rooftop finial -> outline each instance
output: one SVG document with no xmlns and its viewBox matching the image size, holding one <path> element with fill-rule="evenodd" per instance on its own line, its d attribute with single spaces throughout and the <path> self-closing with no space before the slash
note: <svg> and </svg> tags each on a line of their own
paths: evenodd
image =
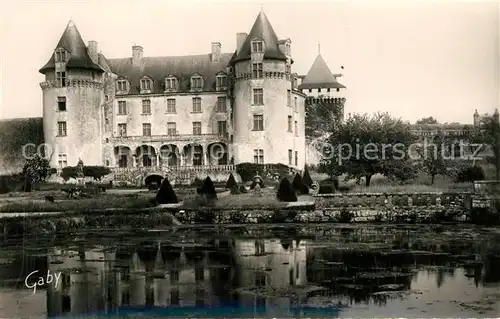
<svg viewBox="0 0 500 319">
<path fill-rule="evenodd" d="M 318 41 L 318 56 L 320 53 L 320 44 Z"/>
</svg>

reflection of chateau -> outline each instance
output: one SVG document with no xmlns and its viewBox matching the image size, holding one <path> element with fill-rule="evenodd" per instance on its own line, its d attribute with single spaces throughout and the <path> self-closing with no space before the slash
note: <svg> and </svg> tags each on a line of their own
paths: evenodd
<svg viewBox="0 0 500 319">
<path fill-rule="evenodd" d="M 287 289 L 296 286 L 302 286 L 307 284 L 306 271 L 306 244 L 304 240 L 299 242 L 295 240 L 281 241 L 278 239 L 241 239 L 233 241 L 237 285 L 242 288 L 240 291 L 239 299 L 241 306 L 250 307 L 265 308 L 268 312 L 274 309 L 282 311 L 291 307 L 290 293 L 286 293 Z M 259 290 L 272 294 L 274 289 L 282 289 L 285 293 L 280 296 L 268 298 L 256 295 L 251 291 Z"/>
</svg>

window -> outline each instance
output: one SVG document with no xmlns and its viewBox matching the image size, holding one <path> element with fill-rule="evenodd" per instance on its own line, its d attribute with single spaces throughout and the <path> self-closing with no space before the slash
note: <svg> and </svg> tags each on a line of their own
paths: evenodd
<svg viewBox="0 0 500 319">
<path fill-rule="evenodd" d="M 260 131 L 264 130 L 263 123 L 263 115 L 254 115 L 253 118 L 253 130 L 256 131 Z"/>
<path fill-rule="evenodd" d="M 259 164 L 263 164 L 264 162 L 264 153 L 263 149 L 254 149 L 254 163 Z"/>
<path fill-rule="evenodd" d="M 152 80 L 148 78 L 143 78 L 145 79 L 141 79 L 140 84 L 140 88 L 141 92 L 147 91 L 151 91 L 152 89 L 152 84 L 153 84 Z"/>
<path fill-rule="evenodd" d="M 327 88 L 327 92 L 330 92 L 330 88 Z"/>
<path fill-rule="evenodd" d="M 263 105 L 263 89 L 259 88 L 260 89 L 253 89 L 253 104 L 256 105 Z"/>
<path fill-rule="evenodd" d="M 170 91 L 174 91 L 178 89 L 178 85 L 177 78 L 170 76 L 171 77 L 167 77 L 165 81 L 165 90 Z"/>
<path fill-rule="evenodd" d="M 291 47 L 290 43 L 286 43 L 285 46 L 285 54 L 289 56 L 290 54 L 291 56 Z"/>
<path fill-rule="evenodd" d="M 226 111 L 226 97 L 218 97 L 217 99 L 216 112 L 223 113 L 227 112 Z"/>
<path fill-rule="evenodd" d="M 288 132 L 292 132 L 292 116 L 288 116 L 287 120 L 288 128 Z"/>
<path fill-rule="evenodd" d="M 321 93 L 321 88 L 318 88 L 318 93 Z"/>
<path fill-rule="evenodd" d="M 176 289 L 175 289 L 170 292 L 170 305 L 179 305 L 179 291 Z"/>
<path fill-rule="evenodd" d="M 201 98 L 199 97 L 194 97 L 196 98 L 192 98 L 193 108 L 192 112 L 195 113 L 200 113 L 202 112 L 201 107 Z"/>
<path fill-rule="evenodd" d="M 287 64 L 286 67 L 285 72 L 288 76 L 291 72 L 291 65 Z"/>
<path fill-rule="evenodd" d="M 287 90 L 287 105 L 290 106 L 291 106 L 291 90 Z"/>
<path fill-rule="evenodd" d="M 201 76 L 193 76 L 191 79 L 191 90 L 202 90 L 203 86 L 203 80 Z"/>
<path fill-rule="evenodd" d="M 219 121 L 217 122 L 218 130 L 217 132 L 220 134 L 225 134 L 223 135 L 227 134 L 227 122 L 225 121 Z"/>
<path fill-rule="evenodd" d="M 55 62 L 65 62 L 66 60 L 66 51 L 65 51 L 62 49 L 58 49 L 55 53 Z"/>
<path fill-rule="evenodd" d="M 263 274 L 256 274 L 255 279 L 255 286 L 265 286 L 266 284 L 266 276 Z"/>
<path fill-rule="evenodd" d="M 59 97 L 57 98 L 58 102 L 58 111 L 66 111 L 66 97 Z"/>
<path fill-rule="evenodd" d="M 126 135 L 127 137 L 127 124 L 123 123 L 122 124 L 118 124 L 118 132 L 119 136 L 125 137 Z"/>
<path fill-rule="evenodd" d="M 143 100 L 142 103 L 142 113 L 145 114 L 151 114 L 151 101 L 149 100 Z"/>
<path fill-rule="evenodd" d="M 196 135 L 201 135 L 201 122 L 193 122 L 193 134 Z"/>
<path fill-rule="evenodd" d="M 143 136 L 151 136 L 151 124 L 149 123 L 144 123 L 142 124 Z"/>
<path fill-rule="evenodd" d="M 298 166 L 298 151 L 295 151 L 295 166 Z"/>
<path fill-rule="evenodd" d="M 62 122 L 58 122 L 58 136 L 67 136 L 67 126 L 66 122 L 60 121 Z"/>
<path fill-rule="evenodd" d="M 252 53 L 262 53 L 263 51 L 263 42 L 261 41 L 252 41 L 251 45 L 252 51 Z"/>
<path fill-rule="evenodd" d="M 255 255 L 261 255 L 265 254 L 265 243 L 261 240 L 256 240 L 255 243 Z"/>
<path fill-rule="evenodd" d="M 298 112 L 298 102 L 297 97 L 294 97 L 294 111 L 297 112 Z"/>
<path fill-rule="evenodd" d="M 176 100 L 172 98 L 173 99 L 167 99 L 167 113 L 176 113 Z"/>
<path fill-rule="evenodd" d="M 227 87 L 227 76 L 225 75 L 217 75 L 216 80 L 216 89 L 218 90 L 223 89 Z"/>
<path fill-rule="evenodd" d="M 56 80 L 57 86 L 61 87 L 65 87 L 66 85 L 66 72 L 56 72 Z"/>
<path fill-rule="evenodd" d="M 293 152 L 290 148 L 288 151 L 289 166 L 290 165 L 292 165 L 292 158 Z"/>
<path fill-rule="evenodd" d="M 127 86 L 128 82 L 125 80 L 118 80 L 117 83 L 117 91 L 122 92 L 126 92 L 127 90 L 128 84 Z"/>
<path fill-rule="evenodd" d="M 173 283 L 177 283 L 179 280 L 179 272 L 176 270 L 172 270 L 170 273 L 170 281 L 171 285 Z"/>
<path fill-rule="evenodd" d="M 339 92 L 340 90 L 340 88 L 337 88 L 336 91 Z"/>
<path fill-rule="evenodd" d="M 296 121 L 294 122 L 295 136 L 299 136 L 298 131 L 298 122 Z"/>
<path fill-rule="evenodd" d="M 253 63 L 252 66 L 252 72 L 253 78 L 262 78 L 263 76 L 263 64 L 261 63 Z"/>
<path fill-rule="evenodd" d="M 192 160 L 192 165 L 193 165 L 197 166 L 202 165 L 203 161 L 202 156 L 202 147 L 198 145 L 197 145 L 193 147 L 192 155 L 193 153 Z M 200 126 L 201 128 L 201 125 Z"/>
<path fill-rule="evenodd" d="M 204 279 L 204 268 L 202 267 L 196 267 L 195 270 L 195 281 L 203 281 Z"/>
<path fill-rule="evenodd" d="M 312 89 L 309 89 L 309 93 L 312 93 Z"/>
<path fill-rule="evenodd" d="M 67 158 L 67 154 L 58 154 L 58 165 L 60 169 L 61 169 L 68 166 Z"/>
<path fill-rule="evenodd" d="M 170 135 L 176 135 L 177 133 L 176 127 L 176 123 L 174 122 L 168 122 L 167 125 L 167 134 Z"/>
<path fill-rule="evenodd" d="M 127 113 L 126 101 L 119 101 L 118 104 L 118 115 L 126 115 Z"/>
</svg>

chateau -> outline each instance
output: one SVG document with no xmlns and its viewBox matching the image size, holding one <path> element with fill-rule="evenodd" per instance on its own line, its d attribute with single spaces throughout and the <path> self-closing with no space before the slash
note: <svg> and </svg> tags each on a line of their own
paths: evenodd
<svg viewBox="0 0 500 319">
<path fill-rule="evenodd" d="M 209 54 L 181 56 L 147 57 L 142 46 L 134 45 L 130 57 L 109 59 L 99 52 L 97 42 L 89 41 L 87 47 L 74 23 L 70 21 L 49 59 L 39 72 L 45 75 L 45 81 L 40 84 L 43 92 L 43 126 L 45 144 L 52 146 L 50 162 L 52 167 L 75 166 L 81 158 L 86 165 L 101 165 L 111 167 L 117 179 L 132 179 L 155 172 L 163 175 L 167 172 L 211 172 L 228 173 L 234 171 L 234 165 L 241 163 L 284 164 L 301 171 L 306 162 L 305 117 L 305 98 L 316 93 L 325 93 L 333 97 L 339 97 L 345 87 L 338 82 L 319 54 L 307 76 L 300 76 L 292 71 L 293 60 L 290 39 L 278 39 L 265 13 L 260 11 L 249 33 L 236 33 L 237 50 L 230 53 L 223 53 L 220 42 L 212 42 Z"/>
</svg>

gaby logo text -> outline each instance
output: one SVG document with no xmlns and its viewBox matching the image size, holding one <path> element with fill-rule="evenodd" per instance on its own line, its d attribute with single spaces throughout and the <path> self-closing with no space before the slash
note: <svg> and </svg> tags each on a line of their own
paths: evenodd
<svg viewBox="0 0 500 319">
<path fill-rule="evenodd" d="M 54 288 L 57 288 L 59 280 L 61 276 L 61 272 L 54 273 L 53 276 L 50 271 L 48 269 L 46 277 L 40 276 L 36 277 L 35 275 L 40 271 L 36 270 L 32 272 L 25 278 L 25 286 L 30 289 L 33 289 L 33 294 L 37 293 L 36 292 L 37 286 L 42 286 L 45 284 L 51 284 L 55 279 L 55 283 Z M 38 278 L 38 280 L 35 279 Z"/>
</svg>

